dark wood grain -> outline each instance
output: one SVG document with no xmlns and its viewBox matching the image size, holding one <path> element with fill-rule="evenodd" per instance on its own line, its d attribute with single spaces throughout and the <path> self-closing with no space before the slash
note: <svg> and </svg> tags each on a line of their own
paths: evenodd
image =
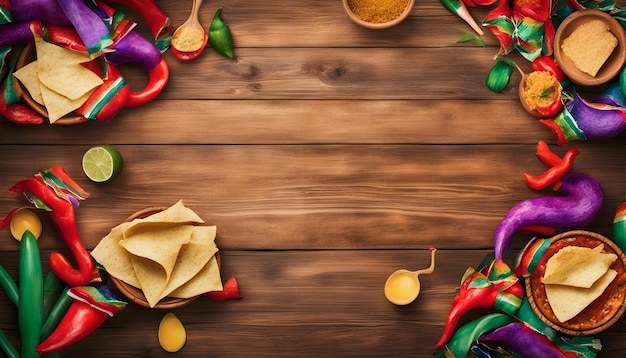
<svg viewBox="0 0 626 358">
<path fill-rule="evenodd" d="M 187 328 L 188 342 L 178 356 L 245 357 L 431 357 L 464 270 L 476 266 L 493 247 L 494 228 L 513 205 L 529 197 L 556 195 L 552 190 L 532 191 L 525 186 L 522 173 L 541 174 L 547 167 L 535 156 L 537 142 L 544 139 L 559 156 L 572 146 L 582 149 L 573 169 L 591 174 L 601 182 L 605 195 L 601 212 L 586 229 L 612 237 L 612 218 L 626 191 L 622 162 L 626 155 L 624 136 L 598 142 L 575 142 L 559 148 L 548 129 L 524 112 L 517 98 L 518 73 L 503 93 L 493 93 L 483 85 L 499 45 L 491 34 L 484 35 L 485 47 L 458 39 L 471 28 L 436 2 L 417 1 L 409 20 L 394 28 L 382 31 L 365 30 L 348 21 L 338 0 L 300 2 L 235 0 L 224 4 L 204 2 L 200 20 L 207 26 L 219 5 L 233 33 L 237 60 L 224 59 L 208 48 L 199 59 L 184 63 L 165 53 L 172 77 L 156 100 L 138 108 L 126 108 L 110 122 L 94 122 L 73 126 L 19 126 L 0 118 L 0 151 L 0 217 L 26 201 L 7 190 L 12 184 L 48 167 L 62 165 L 90 195 L 76 211 L 80 235 L 89 249 L 131 213 L 149 206 L 168 206 L 181 199 L 209 223 L 217 225 L 217 243 L 221 250 L 223 280 L 235 275 L 241 286 L 244 299 L 216 303 L 203 298 L 174 311 Z M 66 356 L 169 357 L 158 345 L 157 327 L 165 312 L 131 304 L 85 340 L 64 351 Z M 414 304 L 398 308 L 385 300 L 382 289 L 388 274 L 400 268 L 415 270 L 429 266 L 429 247 L 437 247 L 436 269 L 431 275 L 421 276 L 422 292 Z M 81 156 L 90 146 L 105 143 L 116 145 L 126 160 L 123 174 L 110 183 L 92 184 L 81 172 Z M 600 357 L 625 357 L 626 323 L 622 320 L 598 336 L 604 345 Z M 38 212 L 45 228 L 39 243 L 46 272 L 51 251 L 68 253 L 46 213 Z M 3 229 L 0 236 L 0 263 L 18 280 L 18 243 Z M 0 326 L 16 344 L 19 340 L 16 310 L 4 294 L 0 294 Z M 190 1 L 156 1 L 178 26 L 188 17 Z M 145 75 L 131 65 L 121 69 L 134 90 L 145 84 Z M 506 259 L 511 259 L 530 237 L 518 233 Z M 471 8 L 479 21 L 491 8 Z M 479 309 L 462 318 L 464 323 L 486 312 Z M 591 95 L 603 89 L 582 89 Z"/>
</svg>

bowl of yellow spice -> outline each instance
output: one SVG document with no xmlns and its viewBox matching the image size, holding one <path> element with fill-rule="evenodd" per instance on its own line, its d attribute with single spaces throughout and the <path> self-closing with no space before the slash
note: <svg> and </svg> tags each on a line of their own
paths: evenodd
<svg viewBox="0 0 626 358">
<path fill-rule="evenodd" d="M 342 0 L 344 9 L 347 15 L 352 21 L 361 26 L 372 29 L 384 29 L 392 27 L 400 23 L 409 16 L 414 6 L 415 0 Z"/>
</svg>

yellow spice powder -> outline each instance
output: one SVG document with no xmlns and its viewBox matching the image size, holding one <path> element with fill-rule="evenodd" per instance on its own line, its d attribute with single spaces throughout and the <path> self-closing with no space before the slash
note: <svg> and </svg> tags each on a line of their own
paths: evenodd
<svg viewBox="0 0 626 358">
<path fill-rule="evenodd" d="M 353 13 L 360 19 L 370 23 L 385 23 L 393 20 L 400 16 L 400 15 L 406 8 L 408 4 L 408 0 L 349 0 L 349 6 Z"/>
<path fill-rule="evenodd" d="M 171 42 L 174 47 L 178 50 L 184 52 L 192 52 L 200 49 L 202 46 L 204 38 L 204 30 L 197 28 L 182 27 L 179 31 L 176 32 L 172 38 Z"/>
<path fill-rule="evenodd" d="M 546 71 L 537 71 L 529 73 L 525 81 L 523 91 L 523 96 L 528 105 L 532 110 L 541 107 L 547 107 L 555 101 L 558 94 L 557 89 L 553 87 L 556 85 L 556 79 L 552 74 Z"/>
</svg>

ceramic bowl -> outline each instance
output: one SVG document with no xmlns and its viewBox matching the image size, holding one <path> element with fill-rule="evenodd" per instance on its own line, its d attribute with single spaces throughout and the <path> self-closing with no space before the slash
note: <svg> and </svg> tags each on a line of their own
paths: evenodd
<svg viewBox="0 0 626 358">
<path fill-rule="evenodd" d="M 29 107 L 38 114 L 47 119 L 48 117 L 48 113 L 45 107 L 35 101 L 26 89 L 20 82 L 19 80 L 14 80 L 14 88 L 16 92 L 20 97 L 21 100 Z M 36 59 L 36 53 L 34 43 L 29 43 L 25 45 L 16 62 L 16 70 L 18 70 Z M 65 125 L 70 125 L 83 123 L 87 121 L 87 119 L 74 113 L 70 113 L 54 122 L 54 124 Z"/>
<path fill-rule="evenodd" d="M 551 244 L 529 277 L 525 279 L 526 292 L 529 302 L 533 310 L 544 323 L 558 331 L 572 336 L 593 335 L 605 330 L 615 323 L 623 314 L 626 309 L 623 302 L 626 298 L 626 258 L 620 248 L 611 240 L 599 234 L 587 231 L 578 230 L 562 233 L 551 238 Z M 610 268 L 618 272 L 617 276 L 600 296 L 575 317 L 563 323 L 557 320 L 547 300 L 544 285 L 541 281 L 547 260 L 561 248 L 571 245 L 590 247 L 594 247 L 604 243 L 604 252 L 616 254 L 618 258 L 611 264 Z"/>
<path fill-rule="evenodd" d="M 342 0 L 343 7 L 346 14 L 353 22 L 357 24 L 366 28 L 375 29 L 384 29 L 392 27 L 397 25 L 407 18 L 412 11 L 416 0 L 408 0 L 406 8 L 394 19 L 384 23 L 374 23 L 366 21 L 360 18 L 354 13 L 350 3 L 353 0 Z"/>
<path fill-rule="evenodd" d="M 119 291 L 129 300 L 139 305 L 147 308 L 164 309 L 171 309 L 187 305 L 199 297 L 184 298 L 166 297 L 162 299 L 153 307 L 151 307 L 141 289 L 128 284 L 112 276 L 109 277 Z M 165 207 L 151 207 L 136 212 L 124 220 L 124 222 L 129 222 L 138 218 L 144 218 L 151 215 L 166 209 Z M 216 252 L 216 258 L 219 266 L 221 267 L 221 256 Z"/>
<path fill-rule="evenodd" d="M 617 76 L 623 67 L 626 59 L 626 34 L 620 23 L 607 13 L 597 10 L 586 9 L 574 12 L 565 19 L 558 28 L 555 35 L 554 44 L 554 56 L 559 66 L 563 71 L 574 83 L 585 86 L 597 86 L 608 82 Z M 561 48 L 562 41 L 569 37 L 573 31 L 581 25 L 592 20 L 600 20 L 608 24 L 611 33 L 617 38 L 618 42 L 617 46 L 595 77 L 579 70 L 569 58 L 563 52 Z"/>
</svg>

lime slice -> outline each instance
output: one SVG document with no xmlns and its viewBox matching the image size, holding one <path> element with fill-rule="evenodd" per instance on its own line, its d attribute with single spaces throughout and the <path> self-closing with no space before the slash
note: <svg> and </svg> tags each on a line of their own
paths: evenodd
<svg viewBox="0 0 626 358">
<path fill-rule="evenodd" d="M 105 182 L 113 179 L 119 175 L 123 167 L 123 161 L 122 157 L 117 149 L 110 145 L 100 145 L 91 148 L 84 153 L 82 160 L 82 167 L 84 172 L 88 178 L 95 182 Z"/>
</svg>

